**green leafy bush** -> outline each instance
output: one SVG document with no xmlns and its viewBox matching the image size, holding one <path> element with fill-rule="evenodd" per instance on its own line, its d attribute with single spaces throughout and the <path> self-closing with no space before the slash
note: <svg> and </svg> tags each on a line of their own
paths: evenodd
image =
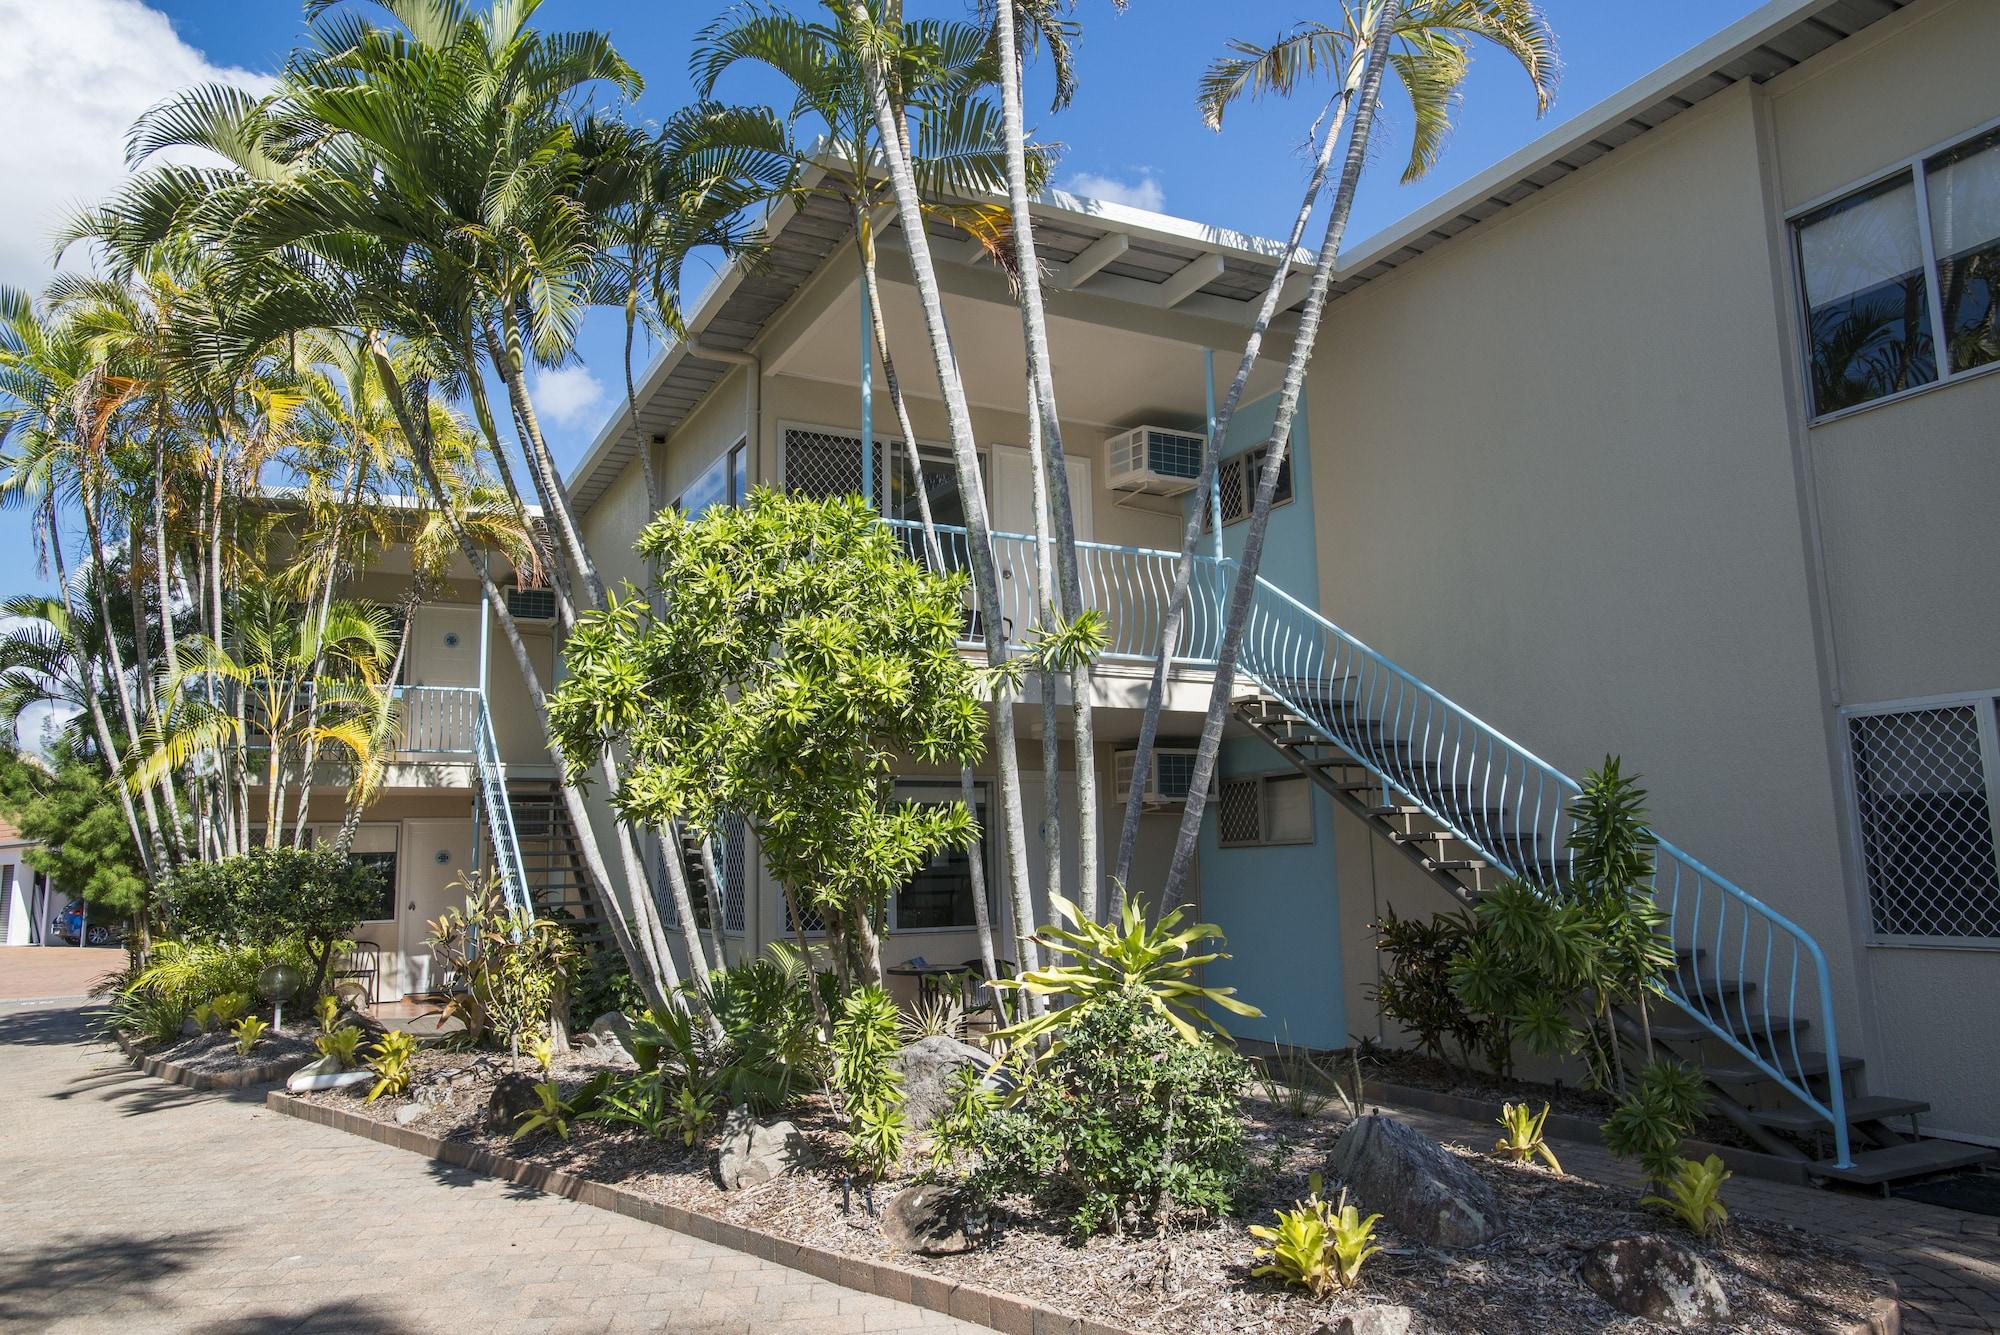
<svg viewBox="0 0 2000 1335">
<path fill-rule="evenodd" d="M 406 1090 L 414 1078 L 415 1070 L 414 1061 L 418 1045 L 416 1039 L 404 1030 L 389 1030 L 376 1042 L 367 1065 L 379 1077 L 366 1097 L 368 1103 L 385 1095 L 398 1096 Z"/>
<path fill-rule="evenodd" d="M 456 883 L 466 891 L 464 901 L 431 923 L 428 944 L 443 973 L 444 986 L 450 997 L 444 1015 L 461 1020 L 475 1043 L 490 1034 L 514 1049 L 536 1035 L 545 1035 L 557 1010 L 567 1011 L 565 988 L 580 963 L 571 930 L 555 920 L 534 917 L 508 905 L 496 881 L 474 875 Z"/>
<path fill-rule="evenodd" d="M 1322 1180 L 1316 1172 L 1309 1178 L 1309 1196 L 1292 1210 L 1276 1210 L 1277 1226 L 1253 1225 L 1248 1232 L 1271 1245 L 1254 1249 L 1253 1258 L 1265 1263 L 1253 1267 L 1252 1275 L 1278 1278 L 1289 1286 L 1306 1288 L 1315 1298 L 1324 1298 L 1338 1290 L 1355 1287 L 1364 1263 L 1382 1249 L 1372 1241 L 1379 1214 L 1362 1217 L 1356 1207 L 1347 1203 L 1344 1188 L 1336 1204 L 1321 1200 Z"/>
<path fill-rule="evenodd" d="M 124 1033 L 137 1041 L 154 1045 L 173 1042 L 179 1039 L 190 1011 L 178 996 L 143 990 L 114 994 L 103 1016 L 103 1022 L 108 1029 Z"/>
<path fill-rule="evenodd" d="M 189 941 L 270 948 L 290 939 L 302 942 L 308 963 L 307 976 L 314 996 L 322 990 L 332 955 L 365 916 L 375 912 L 381 896 L 379 872 L 330 847 L 301 849 L 260 848 L 217 862 L 189 862 L 175 871 L 163 888 L 167 914 L 176 934 Z"/>
<path fill-rule="evenodd" d="M 1190 1042 L 1148 994 L 1134 987 L 1077 1005 L 1058 1046 L 1021 1085 L 1010 1104 L 987 1117 L 975 1181 L 989 1192 L 1020 1191 L 1050 1207 L 1067 1210 L 1077 1235 L 1120 1230 L 1141 1220 L 1158 1220 L 1171 1204 L 1203 1213 L 1226 1212 L 1245 1171 L 1238 1100 L 1248 1075 L 1246 1065 L 1233 1051 L 1208 1040 Z"/>
<path fill-rule="evenodd" d="M 1051 905 L 1068 928 L 1044 924 L 1034 936 L 1060 962 L 1016 977 L 992 980 L 992 986 L 1047 997 L 1070 997 L 1080 1004 L 1053 1009 L 997 1033 L 1018 1046 L 1067 1029 L 1092 1001 L 1117 996 L 1137 996 L 1190 1040 L 1198 1038 L 1197 1024 L 1219 1034 L 1224 1032 L 1207 1008 L 1213 1004 L 1240 1016 L 1261 1017 L 1262 1011 L 1234 998 L 1234 988 L 1207 988 L 1194 980 L 1201 966 L 1230 957 L 1218 950 L 1195 953 L 1206 942 L 1224 943 L 1220 928 L 1204 923 L 1181 924 L 1187 910 L 1176 907 L 1155 922 L 1148 922 L 1139 903 L 1121 894 L 1118 921 L 1109 925 L 1090 921 L 1072 901 L 1052 892 Z"/>
<path fill-rule="evenodd" d="M 534 1087 L 540 1102 L 538 1108 L 524 1111 L 511 1139 L 518 1139 L 543 1131 L 553 1131 L 563 1140 L 568 1140 L 575 1122 L 595 1114 L 614 1074 L 605 1070 L 593 1076 L 568 1097 L 563 1096 L 559 1087 L 554 1081 L 544 1081 Z"/>
<path fill-rule="evenodd" d="M 173 998 L 190 1011 L 199 1004 L 231 993 L 247 999 L 255 995 L 256 980 L 263 969 L 274 963 L 287 963 L 304 972 L 311 966 L 304 944 L 293 938 L 259 946 L 192 941 L 164 936 L 153 942 L 145 966 L 125 984 L 125 991 L 144 991 Z M 226 1027 L 235 1017 L 219 1020 Z"/>
<path fill-rule="evenodd" d="M 239 1020 L 234 1028 L 237 1052 L 241 1055 L 247 1056 L 261 1040 L 269 1028 L 269 1024 L 260 1017 L 252 1015 Z"/>
<path fill-rule="evenodd" d="M 1625 1096 L 1602 1127 L 1605 1145 L 1618 1155 L 1638 1160 L 1656 1184 L 1669 1181 L 1680 1163 L 1680 1146 L 1704 1113 L 1709 1096 L 1698 1071 L 1672 1058 L 1657 1058 L 1640 1075 L 1636 1088 Z"/>
<path fill-rule="evenodd" d="M 861 987 L 846 997 L 834 1026 L 833 1049 L 834 1057 L 833 1086 L 848 1120 L 848 1156 L 858 1171 L 873 1178 L 883 1177 L 899 1158 L 906 1132 L 901 1073 L 892 1063 L 902 1050 L 898 1008 L 881 987 Z"/>
<path fill-rule="evenodd" d="M 331 1057 L 341 1071 L 354 1067 L 359 1046 L 364 1036 L 363 1031 L 356 1025 L 346 1025 L 326 1031 L 315 1040 L 316 1049 L 324 1056 Z"/>
<path fill-rule="evenodd" d="M 1469 911 L 1427 918 L 1401 918 L 1390 908 L 1374 926 L 1385 963 L 1374 995 L 1382 1015 L 1408 1030 L 1421 1050 L 1446 1063 L 1455 1060 L 1446 1045 L 1448 1039 L 1468 1066 L 1476 1053 L 1497 1071 L 1506 1065 L 1507 1025 L 1476 1013 L 1454 984 L 1454 975 L 1480 927 Z"/>
<path fill-rule="evenodd" d="M 1725 1168 L 1719 1157 L 1711 1154 L 1700 1163 L 1685 1158 L 1677 1159 L 1673 1170 L 1665 1179 L 1666 1196 L 1648 1195 L 1641 1203 L 1665 1208 L 1698 1237 L 1706 1237 L 1727 1221 L 1729 1212 L 1720 1199 L 1722 1184 L 1734 1175 Z"/>
<path fill-rule="evenodd" d="M 830 1073 L 830 1054 L 822 1034 L 811 989 L 818 988 L 822 1003 L 831 1011 L 835 985 L 831 974 L 813 971 L 796 951 L 774 948 L 763 956 L 714 975 L 709 992 L 711 1009 L 724 1032 L 724 1051 L 718 1069 L 718 1082 L 730 1101 L 766 1112 L 788 1106 L 804 1093 L 819 1087 Z"/>
<path fill-rule="evenodd" d="M 931 1155 L 933 1170 L 950 1168 L 961 1156 L 976 1154 L 983 1143 L 991 1117 L 1001 1104 L 998 1094 L 987 1086 L 981 1071 L 970 1065 L 956 1069 L 950 1078 L 952 1098 L 947 1108 L 933 1120 L 930 1130 L 933 1141 Z"/>
</svg>

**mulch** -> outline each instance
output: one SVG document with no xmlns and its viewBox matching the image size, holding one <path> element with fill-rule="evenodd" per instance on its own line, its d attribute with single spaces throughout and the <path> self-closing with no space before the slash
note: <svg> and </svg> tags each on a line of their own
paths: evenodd
<svg viewBox="0 0 2000 1335">
<path fill-rule="evenodd" d="M 293 1057 L 317 1055 L 314 1042 L 320 1032 L 315 1024 L 303 1024 L 279 1030 L 268 1030 L 249 1054 L 239 1055 L 233 1034 L 218 1030 L 183 1038 L 170 1045 L 145 1049 L 145 1056 L 158 1058 L 197 1076 L 220 1077 Z"/>
<path fill-rule="evenodd" d="M 1509 1223 L 1501 1238 L 1483 1249 L 1436 1252 L 1397 1235 L 1385 1222 L 1377 1231 L 1386 1251 L 1369 1262 L 1358 1292 L 1322 1302 L 1253 1275 L 1247 1227 L 1308 1193 L 1307 1175 L 1324 1167 L 1344 1122 L 1331 1113 L 1303 1120 L 1254 1099 L 1245 1102 L 1246 1144 L 1254 1170 L 1235 1219 L 1178 1218 L 1162 1231 L 1072 1243 L 1065 1223 L 1020 1198 L 999 1202 L 993 1243 L 968 1255 L 914 1257 L 890 1247 L 856 1189 L 844 1214 L 839 1120 L 819 1099 L 788 1115 L 808 1144 L 807 1162 L 798 1170 L 745 1193 L 725 1193 L 713 1182 L 709 1149 L 647 1139 L 631 1128 L 594 1121 L 578 1123 L 567 1142 L 545 1135 L 513 1141 L 482 1126 L 487 1094 L 513 1064 L 506 1057 L 429 1049 L 419 1055 L 419 1082 L 452 1094 L 413 1123 L 421 1131 L 529 1161 L 790 1239 L 1015 1294 L 1134 1330 L 1168 1332 L 1309 1332 L 1349 1311 L 1387 1302 L 1412 1307 L 1422 1329 L 1457 1332 L 1640 1332 L 1659 1327 L 1619 1312 L 1584 1286 L 1576 1273 L 1590 1246 L 1641 1232 L 1677 1233 L 1672 1220 L 1637 1203 L 1641 1191 L 1494 1160 L 1482 1146 L 1449 1146 L 1496 1189 Z M 1715 1269 L 1735 1312 L 1718 1330 L 1759 1333 L 1821 1332 L 1863 1320 L 1886 1284 L 1855 1255 L 1826 1246 L 1803 1232 L 1739 1215 L 1709 1241 L 1678 1237 Z M 627 1064 L 600 1048 L 559 1057 L 554 1077 L 571 1088 L 600 1068 Z M 393 1121 L 402 1099 L 365 1104 L 355 1091 L 326 1091 L 300 1097 Z M 900 1171 L 874 1190 L 879 1208 L 925 1164 L 915 1145 Z"/>
</svg>

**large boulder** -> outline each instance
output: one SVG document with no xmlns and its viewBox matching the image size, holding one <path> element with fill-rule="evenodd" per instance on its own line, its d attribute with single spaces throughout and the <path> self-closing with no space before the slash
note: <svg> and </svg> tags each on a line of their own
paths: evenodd
<svg viewBox="0 0 2000 1335">
<path fill-rule="evenodd" d="M 489 1096 L 483 1122 L 487 1130 L 496 1134 L 510 1136 L 519 1128 L 523 1115 L 543 1106 L 536 1090 L 537 1081 L 524 1074 L 510 1072 L 497 1082 Z"/>
<path fill-rule="evenodd" d="M 1612 1240 L 1595 1246 L 1585 1257 L 1580 1276 L 1590 1288 L 1625 1313 L 1674 1326 L 1684 1326 L 1727 1319 L 1731 1308 L 1715 1273 L 1701 1258 L 1664 1236 L 1650 1234 Z"/>
<path fill-rule="evenodd" d="M 906 1045 L 900 1056 L 905 1102 L 903 1108 L 906 1124 L 911 1131 L 921 1130 L 950 1108 L 953 1101 L 956 1072 L 967 1067 L 978 1070 L 984 1078 L 996 1063 L 984 1050 L 942 1035 L 926 1037 Z"/>
<path fill-rule="evenodd" d="M 747 1110 L 739 1107 L 731 1110 L 725 1121 L 714 1165 L 715 1180 L 724 1191 L 736 1191 L 760 1185 L 788 1171 L 798 1163 L 802 1150 L 802 1139 L 792 1123 L 785 1121 L 763 1124 L 757 1123 Z"/>
<path fill-rule="evenodd" d="M 1376 1112 L 1353 1121 L 1334 1146 L 1330 1165 L 1332 1174 L 1348 1184 L 1364 1209 L 1381 1213 L 1398 1232 L 1411 1239 L 1438 1248 L 1470 1248 L 1491 1242 L 1501 1230 L 1500 1205 L 1490 1186 L 1467 1164 L 1408 1124 Z"/>
<path fill-rule="evenodd" d="M 990 1219 L 983 1207 L 965 1191 L 939 1184 L 922 1184 L 905 1189 L 889 1201 L 880 1220 L 883 1237 L 903 1252 L 935 1256 L 972 1251 L 990 1232 Z"/>
</svg>

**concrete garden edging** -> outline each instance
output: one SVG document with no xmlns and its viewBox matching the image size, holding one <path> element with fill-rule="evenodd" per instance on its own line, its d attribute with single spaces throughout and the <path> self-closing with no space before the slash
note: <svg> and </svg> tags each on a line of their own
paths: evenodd
<svg viewBox="0 0 2000 1335">
<path fill-rule="evenodd" d="M 485 1175 L 626 1216 L 770 1261 L 859 1292 L 910 1304 L 1012 1335 L 1144 1335 L 1130 1328 L 1085 1318 L 1026 1299 L 879 1261 L 796 1241 L 641 1196 L 628 1190 L 330 1106 L 306 1102 L 274 1089 L 266 1095 L 266 1109 Z M 1829 1335 L 1901 1335 L 1901 1308 L 1894 1279 L 1886 1279 L 1888 1294 L 1875 1299 L 1869 1316 Z"/>
<path fill-rule="evenodd" d="M 181 1064 L 147 1054 L 123 1033 L 114 1034 L 116 1043 L 134 1066 L 145 1074 L 182 1086 L 204 1092 L 227 1092 L 284 1079 L 316 1057 L 313 1053 L 295 1054 L 219 1075 L 197 1072 Z"/>
</svg>

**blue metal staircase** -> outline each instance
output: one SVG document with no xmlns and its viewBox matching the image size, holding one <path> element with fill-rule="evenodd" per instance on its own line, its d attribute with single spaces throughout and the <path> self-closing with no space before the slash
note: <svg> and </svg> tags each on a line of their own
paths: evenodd
<svg viewBox="0 0 2000 1335">
<path fill-rule="evenodd" d="M 1579 783 L 1262 577 L 1257 579 L 1240 658 L 1234 716 L 1451 895 L 1470 905 L 1506 877 L 1557 887 L 1571 872 L 1568 840 Z M 1769 1150 L 1804 1161 L 1811 1175 L 1870 1185 L 1990 1161 L 1991 1150 L 1913 1136 L 1923 1100 L 1857 1093 L 1862 1062 L 1840 1053 L 1832 984 L 1824 951 L 1806 930 L 1675 845 L 1659 841 L 1652 887 L 1678 962 L 1664 980 L 1664 997 L 1678 1013 L 1653 1020 L 1652 1041 L 1694 1061 L 1715 1089 L 1716 1107 Z M 1151 662 L 1169 598 L 1175 553 L 1080 542 L 1079 563 L 1086 603 L 1106 615 L 1110 661 Z M 1191 669 L 1215 662 L 1234 561 L 1198 557 L 1175 659 Z M 1003 568 L 1033 569 L 1031 536 L 994 534 L 996 562 Z M 939 530 L 947 566 L 966 568 L 964 530 Z M 1016 590 L 1008 621 L 1024 628 L 1034 606 Z M 1912 1136 L 1889 1126 L 1907 1116 Z"/>
</svg>

